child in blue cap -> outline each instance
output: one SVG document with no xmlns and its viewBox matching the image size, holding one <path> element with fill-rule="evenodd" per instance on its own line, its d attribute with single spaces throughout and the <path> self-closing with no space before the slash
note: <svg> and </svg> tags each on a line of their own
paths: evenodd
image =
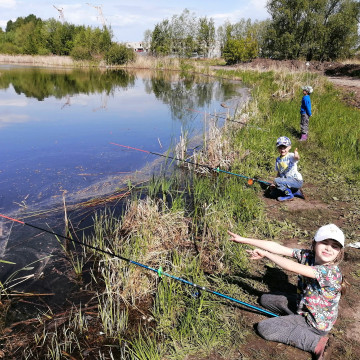
<svg viewBox="0 0 360 360">
<path fill-rule="evenodd" d="M 304 199 L 304 196 L 300 190 L 303 184 L 303 179 L 300 173 L 297 168 L 297 164 L 300 158 L 296 147 L 294 153 L 290 152 L 291 146 L 291 141 L 287 136 L 282 136 L 277 139 L 276 146 L 279 152 L 280 156 L 276 160 L 275 169 L 277 172 L 277 176 L 274 180 L 274 184 L 272 186 L 283 193 L 284 196 L 277 197 L 277 201 L 283 201 L 292 200 L 296 196 Z"/>
</svg>

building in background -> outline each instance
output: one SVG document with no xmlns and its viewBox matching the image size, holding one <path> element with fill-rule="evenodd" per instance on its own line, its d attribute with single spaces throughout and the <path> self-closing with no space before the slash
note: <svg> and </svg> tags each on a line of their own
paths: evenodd
<svg viewBox="0 0 360 360">
<path fill-rule="evenodd" d="M 139 53 L 143 52 L 147 52 L 149 50 L 144 48 L 142 43 L 140 42 L 126 42 L 125 45 L 129 48 L 133 49 L 134 51 Z"/>
</svg>

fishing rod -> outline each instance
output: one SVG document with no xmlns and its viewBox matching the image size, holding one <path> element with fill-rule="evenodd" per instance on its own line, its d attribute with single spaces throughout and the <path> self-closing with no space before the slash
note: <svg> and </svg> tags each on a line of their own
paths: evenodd
<svg viewBox="0 0 360 360">
<path fill-rule="evenodd" d="M 261 183 L 262 183 L 268 186 L 272 183 L 243 175 L 227 171 L 219 168 L 220 167 L 214 168 L 208 165 L 196 163 L 185 159 L 181 159 L 179 158 L 173 157 L 159 153 L 128 146 L 110 142 L 110 144 L 125 148 L 132 150 L 139 151 L 149 154 L 153 154 L 154 155 L 187 163 L 197 166 L 199 166 L 207 168 L 212 171 L 225 173 L 231 175 L 237 176 L 243 178 L 248 179 L 248 185 L 252 185 L 254 181 Z"/>
<path fill-rule="evenodd" d="M 23 221 L 0 214 L 0 217 L 34 228 L 38 230 L 43 231 L 58 237 L 65 239 L 82 246 L 90 248 L 94 250 L 120 259 L 129 263 L 157 273 L 159 277 L 165 276 L 183 283 L 193 287 L 200 290 L 213 294 L 231 301 L 258 311 L 272 316 L 277 317 L 278 315 L 266 310 L 231 297 L 227 295 L 221 293 L 199 285 L 179 277 L 170 274 L 163 271 L 161 266 L 157 269 L 151 267 L 133 260 L 129 259 L 117 254 L 99 248 L 75 239 L 62 235 L 58 234 L 54 232 Z"/>
</svg>

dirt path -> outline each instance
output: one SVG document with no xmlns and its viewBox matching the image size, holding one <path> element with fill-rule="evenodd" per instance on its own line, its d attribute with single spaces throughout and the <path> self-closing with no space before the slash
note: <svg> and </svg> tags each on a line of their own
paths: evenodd
<svg viewBox="0 0 360 360">
<path fill-rule="evenodd" d="M 342 95 L 345 102 L 352 106 L 356 107 L 360 109 L 360 78 L 338 77 L 333 77 L 332 76 L 328 77 L 329 82 L 330 81 L 336 86 L 340 87 L 341 88 L 343 93 Z"/>
<path fill-rule="evenodd" d="M 338 85 L 344 87 L 354 88 L 355 90 L 360 91 L 360 79 L 358 78 L 339 77 L 331 77 L 331 76 L 327 78 L 336 85 Z"/>
</svg>

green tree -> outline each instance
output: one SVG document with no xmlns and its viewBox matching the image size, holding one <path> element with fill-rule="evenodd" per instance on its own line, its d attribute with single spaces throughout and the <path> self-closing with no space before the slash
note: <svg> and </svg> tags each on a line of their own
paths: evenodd
<svg viewBox="0 0 360 360">
<path fill-rule="evenodd" d="M 229 39 L 225 44 L 223 52 L 223 56 L 225 60 L 228 65 L 249 61 L 257 57 L 258 51 L 258 45 L 256 39 L 249 37 L 241 39 Z"/>
<path fill-rule="evenodd" d="M 166 55 L 170 54 L 171 48 L 171 34 L 169 20 L 164 20 L 160 23 L 155 25 L 155 27 L 152 33 L 152 37 L 151 41 L 150 50 L 153 54 L 158 55 Z"/>
<path fill-rule="evenodd" d="M 61 55 L 69 55 L 74 45 L 74 40 L 73 40 L 76 35 L 83 27 L 74 25 L 66 22 L 62 24 L 61 22 L 56 20 L 53 18 L 46 21 L 43 31 L 47 42 L 47 47 L 52 54 Z"/>
<path fill-rule="evenodd" d="M 217 36 L 220 47 L 221 54 L 223 54 L 224 47 L 228 40 L 232 38 L 232 32 L 233 26 L 227 19 L 224 24 L 218 27 L 217 34 Z"/>
<path fill-rule="evenodd" d="M 148 29 L 146 31 L 145 29 L 143 43 L 143 48 L 147 51 L 149 48 L 150 50 L 152 35 L 152 31 Z"/>
<path fill-rule="evenodd" d="M 260 22 L 256 21 L 252 23 L 251 19 L 240 19 L 236 24 L 232 24 L 228 21 L 218 28 L 218 39 L 220 46 L 221 53 L 227 62 L 231 63 L 235 63 L 243 61 L 248 61 L 258 56 L 260 46 L 262 45 L 263 41 L 265 26 L 265 22 Z"/>
<path fill-rule="evenodd" d="M 198 48 L 199 53 L 203 54 L 204 56 L 208 57 L 215 46 L 215 28 L 214 21 L 211 17 L 208 21 L 207 17 L 203 17 L 198 20 L 197 38 Z"/>
<path fill-rule="evenodd" d="M 155 25 L 154 31 L 147 30 L 144 35 L 146 39 L 149 39 L 151 34 L 150 49 L 153 54 L 164 55 L 175 54 L 180 57 L 189 57 L 196 51 L 208 56 L 209 51 L 214 48 L 215 42 L 215 28 L 213 19 L 202 18 L 198 20 L 193 12 L 192 14 L 188 9 L 184 9 L 180 15 L 173 15 L 171 21 L 167 19 Z"/>
<path fill-rule="evenodd" d="M 195 14 L 190 12 L 188 9 L 184 9 L 180 15 L 173 15 L 170 25 L 170 32 L 172 48 L 172 52 L 176 53 L 178 56 L 182 56 L 190 57 L 192 53 L 196 50 L 197 44 L 195 43 L 197 27 Z"/>
<path fill-rule="evenodd" d="M 38 48 L 41 47 L 42 41 L 40 34 L 40 30 L 39 26 L 42 25 L 37 26 L 35 22 L 27 22 L 16 28 L 14 41 L 16 46 L 21 49 L 21 53 L 34 55 L 38 53 Z"/>
<path fill-rule="evenodd" d="M 103 29 L 87 27 L 82 26 L 77 33 L 74 38 L 74 45 L 71 51 L 71 55 L 74 59 L 79 60 L 89 60 L 93 58 L 102 58 L 109 49 L 111 45 L 111 32 L 105 26 Z"/>
<path fill-rule="evenodd" d="M 342 57 L 349 57 L 359 41 L 358 32 L 358 21 L 360 13 L 360 2 L 355 0 L 269 0 L 267 3 L 267 8 L 272 20 L 267 30 L 263 48 L 265 55 L 280 59 L 290 59 L 305 58 L 308 60 L 333 60 Z"/>
</svg>

